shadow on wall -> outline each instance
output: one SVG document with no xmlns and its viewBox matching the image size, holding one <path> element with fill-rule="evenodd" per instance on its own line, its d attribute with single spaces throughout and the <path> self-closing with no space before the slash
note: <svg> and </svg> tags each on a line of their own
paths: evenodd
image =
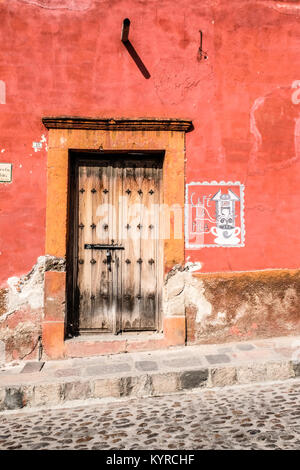
<svg viewBox="0 0 300 470">
<path fill-rule="evenodd" d="M 139 69 L 144 77 L 144 78 L 149 79 L 151 75 L 150 74 L 140 57 L 131 43 L 128 38 L 129 34 L 130 26 L 130 20 L 127 18 L 123 20 L 123 22 L 121 40 L 127 50 Z"/>
</svg>

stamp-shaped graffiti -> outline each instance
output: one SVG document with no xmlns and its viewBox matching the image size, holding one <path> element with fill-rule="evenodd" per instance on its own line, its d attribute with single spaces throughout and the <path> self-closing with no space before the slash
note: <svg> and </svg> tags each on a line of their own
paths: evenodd
<svg viewBox="0 0 300 470">
<path fill-rule="evenodd" d="M 186 212 L 185 223 L 186 248 L 191 249 L 195 249 L 205 247 L 240 247 L 244 246 L 245 235 L 244 218 L 244 186 L 239 182 L 193 182 L 186 185 L 186 203 L 185 208 Z"/>
</svg>

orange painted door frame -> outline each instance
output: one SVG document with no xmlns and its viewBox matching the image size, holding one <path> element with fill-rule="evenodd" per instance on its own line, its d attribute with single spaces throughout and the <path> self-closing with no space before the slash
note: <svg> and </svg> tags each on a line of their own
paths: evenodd
<svg viewBox="0 0 300 470">
<path fill-rule="evenodd" d="M 111 119 L 60 117 L 43 118 L 43 123 L 49 131 L 48 141 L 47 176 L 46 250 L 46 255 L 66 259 L 68 243 L 68 215 L 70 150 L 95 151 L 103 150 L 108 151 L 164 151 L 165 158 L 163 168 L 162 188 L 163 202 L 171 219 L 174 219 L 174 210 L 180 209 L 184 215 L 185 151 L 185 132 L 192 130 L 192 122 L 187 120 L 159 119 Z M 43 344 L 48 358 L 57 358 L 66 356 L 65 336 L 67 321 L 66 301 L 67 297 L 66 273 L 61 271 L 47 271 L 45 275 L 45 296 L 43 330 Z M 165 275 L 175 265 L 184 265 L 184 221 L 182 216 L 180 236 L 174 236 L 174 224 L 170 223 L 170 232 L 163 240 L 163 263 Z M 166 313 L 163 319 L 163 329 L 166 346 L 185 343 L 185 307 L 171 316 Z M 164 297 L 161 304 L 164 313 Z"/>
</svg>

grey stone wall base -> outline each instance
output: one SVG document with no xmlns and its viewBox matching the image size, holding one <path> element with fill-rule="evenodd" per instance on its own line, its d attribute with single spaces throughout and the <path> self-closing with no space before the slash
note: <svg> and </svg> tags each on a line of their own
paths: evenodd
<svg viewBox="0 0 300 470">
<path fill-rule="evenodd" d="M 125 375 L 118 377 L 94 377 L 86 379 L 82 378 L 73 381 L 69 379 L 35 384 L 0 386 L 0 411 L 20 409 L 24 407 L 34 407 L 60 405 L 72 401 L 90 399 L 157 396 L 170 394 L 181 391 L 255 383 L 283 380 L 293 378 L 300 377 L 300 361 L 286 361 L 258 363 L 236 366 L 223 366 L 193 369 L 184 371 L 143 373 L 139 375 Z"/>
</svg>

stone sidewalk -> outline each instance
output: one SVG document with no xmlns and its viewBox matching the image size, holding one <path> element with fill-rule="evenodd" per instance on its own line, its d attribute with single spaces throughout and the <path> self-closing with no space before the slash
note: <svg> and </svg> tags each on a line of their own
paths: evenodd
<svg viewBox="0 0 300 470">
<path fill-rule="evenodd" d="M 158 396 L 191 389 L 221 387 L 230 385 L 283 380 L 300 376 L 300 337 L 293 336 L 244 342 L 180 347 L 153 351 L 133 353 L 123 353 L 114 355 L 44 362 L 20 362 L 0 368 L 0 411 L 31 407 L 58 405 L 76 400 L 129 397 Z"/>
</svg>

